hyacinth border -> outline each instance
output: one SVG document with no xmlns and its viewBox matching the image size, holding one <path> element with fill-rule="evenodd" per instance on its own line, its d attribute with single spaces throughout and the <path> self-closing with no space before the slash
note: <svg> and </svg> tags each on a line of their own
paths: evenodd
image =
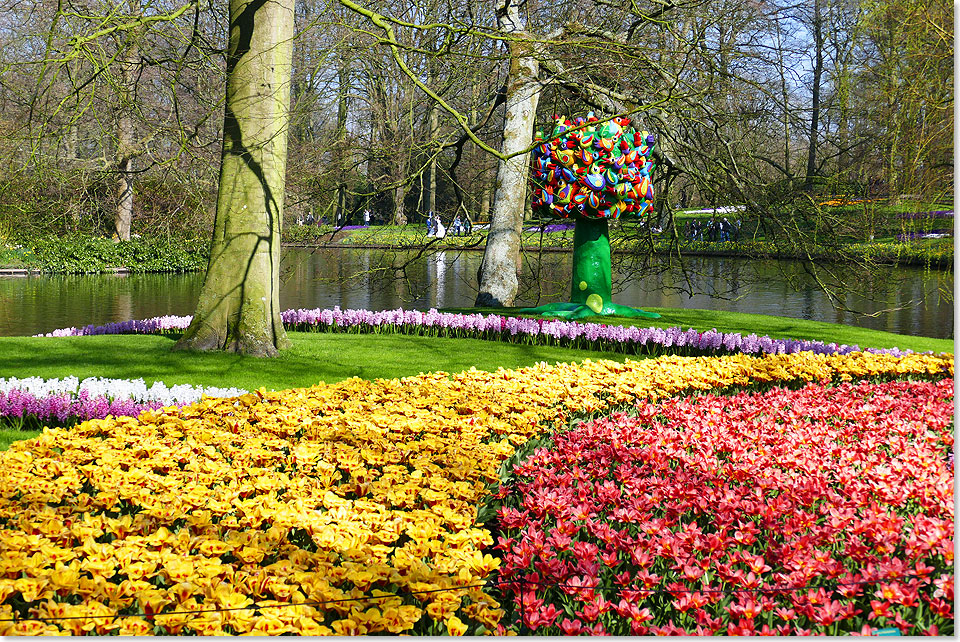
<svg viewBox="0 0 960 642">
<path fill-rule="evenodd" d="M 518 343 L 542 343 L 564 347 L 596 349 L 628 354 L 663 354 L 668 352 L 696 356 L 728 354 L 789 354 L 801 352 L 820 354 L 848 354 L 855 351 L 898 356 L 913 353 L 910 349 L 888 348 L 862 348 L 858 346 L 807 340 L 777 339 L 764 335 L 719 332 L 715 328 L 704 332 L 693 329 L 623 326 L 565 321 L 552 319 L 440 312 L 433 308 L 426 312 L 401 309 L 378 311 L 335 308 L 331 309 L 288 309 L 280 314 L 286 328 L 293 331 L 377 333 L 390 332 L 403 334 L 496 340 Z M 58 337 L 118 334 L 169 334 L 185 330 L 193 319 L 189 316 L 161 316 L 144 319 L 58 329 L 35 337 Z"/>
<path fill-rule="evenodd" d="M 75 377 L 45 380 L 35 377 L 21 380 L 14 377 L 8 380 L 0 377 L 0 428 L 8 427 L 16 430 L 39 429 L 45 426 L 69 426 L 91 419 L 103 419 L 110 415 L 136 417 L 145 411 L 171 407 L 181 407 L 195 403 L 205 397 L 236 397 L 250 392 L 243 389 L 194 386 L 182 384 L 168 388 L 161 382 L 154 382 L 153 387 L 147 388 L 142 379 L 114 379 L 91 377 L 81 380 Z"/>
</svg>

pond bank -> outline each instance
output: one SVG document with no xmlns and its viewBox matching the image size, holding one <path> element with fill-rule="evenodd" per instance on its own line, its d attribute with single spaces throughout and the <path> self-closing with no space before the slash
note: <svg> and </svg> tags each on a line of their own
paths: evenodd
<svg viewBox="0 0 960 642">
<path fill-rule="evenodd" d="M 919 252 L 911 250 L 907 244 L 876 243 L 852 245 L 849 249 L 854 259 L 872 260 L 881 265 L 952 269 L 953 257 L 952 246 L 933 252 Z M 687 247 L 681 246 L 680 250 L 683 256 L 758 259 L 805 260 L 808 256 L 798 252 L 794 253 L 781 252 L 762 242 L 752 242 L 748 244 L 733 242 L 722 243 L 698 242 Z M 426 248 L 429 244 L 366 243 L 354 244 L 345 237 L 338 242 L 314 243 L 297 242 L 283 244 L 283 248 L 302 249 L 336 249 L 416 251 Z M 436 250 L 467 251 L 476 252 L 483 251 L 484 247 L 481 243 L 463 244 L 444 240 L 433 245 Z M 529 252 L 566 253 L 572 252 L 572 245 L 544 245 L 524 243 L 522 249 Z M 838 256 L 835 252 L 822 251 L 809 253 L 812 260 L 826 262 L 849 262 L 850 259 Z M 654 247 L 654 255 L 667 255 L 675 253 L 670 247 Z M 613 246 L 611 252 L 617 254 L 631 254 L 631 249 Z M 738 245 L 730 250 L 723 245 Z"/>
<path fill-rule="evenodd" d="M 0 246 L 0 276 L 22 276 L 46 274 L 173 273 L 201 272 L 206 268 L 208 243 L 205 239 L 175 240 L 140 239 L 120 244 L 95 237 L 72 236 L 61 239 L 45 238 L 14 248 Z M 953 238 L 907 241 L 884 241 L 851 243 L 838 249 L 816 246 L 807 254 L 782 248 L 764 240 L 728 241 L 686 241 L 678 247 L 683 256 L 757 259 L 804 260 L 808 257 L 819 262 L 836 262 L 868 260 L 884 265 L 952 270 L 954 257 Z M 478 252 L 484 249 L 485 237 L 482 233 L 439 239 L 428 237 L 419 229 L 370 227 L 359 230 L 343 230 L 319 233 L 308 239 L 287 240 L 281 244 L 286 249 L 306 250 L 327 249 L 346 249 L 380 251 L 420 251 L 427 249 Z M 523 235 L 522 246 L 526 253 L 568 253 L 572 251 L 572 231 L 542 233 L 528 229 Z M 614 235 L 611 249 L 616 255 L 649 251 L 648 244 Z M 668 240 L 659 238 L 654 241 L 653 253 L 662 256 L 677 253 Z"/>
</svg>

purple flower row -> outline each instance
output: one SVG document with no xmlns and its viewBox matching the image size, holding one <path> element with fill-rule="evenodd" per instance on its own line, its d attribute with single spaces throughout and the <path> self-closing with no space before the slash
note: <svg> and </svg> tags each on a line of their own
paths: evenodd
<svg viewBox="0 0 960 642">
<path fill-rule="evenodd" d="M 189 325 L 193 316 L 161 316 L 140 320 L 128 320 L 120 322 L 113 322 L 98 326 L 91 324 L 81 328 L 73 327 L 58 329 L 46 334 L 39 334 L 34 336 L 54 337 L 123 334 L 162 334 L 173 331 L 184 331 Z"/>
<path fill-rule="evenodd" d="M 681 349 L 709 353 L 726 353 L 767 354 L 809 351 L 819 354 L 845 354 L 861 350 L 858 346 L 805 340 L 774 339 L 754 334 L 724 333 L 713 329 L 702 333 L 692 329 L 625 326 L 572 322 L 539 318 L 506 317 L 497 315 L 442 313 L 433 308 L 427 312 L 400 309 L 375 312 L 366 310 L 335 309 L 289 310 L 280 313 L 285 326 L 294 330 L 335 330 L 353 329 L 371 331 L 386 329 L 407 333 L 422 334 L 434 333 L 449 336 L 505 339 L 515 342 L 540 338 L 559 345 L 576 346 L 585 342 L 592 348 L 629 353 L 658 352 L 668 349 Z M 898 355 L 908 353 L 897 348 L 885 349 L 868 348 L 864 351 Z"/>
<path fill-rule="evenodd" d="M 544 226 L 542 229 L 544 233 L 549 233 L 569 231 L 575 229 L 575 224 L 571 223 L 554 223 Z M 542 227 L 536 226 L 525 228 L 525 231 L 530 232 L 540 232 Z"/>
<path fill-rule="evenodd" d="M 859 346 L 803 340 L 777 339 L 754 334 L 724 333 L 713 329 L 702 333 L 692 329 L 625 326 L 572 322 L 539 318 L 522 318 L 496 315 L 444 313 L 433 309 L 426 312 L 400 309 L 381 311 L 334 309 L 290 309 L 280 314 L 287 329 L 301 331 L 391 332 L 503 340 L 518 343 L 542 343 L 637 354 L 644 353 L 681 352 L 706 354 L 727 353 L 766 354 L 808 351 L 820 354 L 843 354 L 860 351 Z M 181 331 L 189 325 L 191 317 L 167 316 L 95 326 L 57 330 L 43 336 L 72 336 L 126 333 L 148 334 Z M 908 353 L 897 348 L 885 349 L 867 348 L 867 352 L 899 355 Z"/>
<path fill-rule="evenodd" d="M 0 392 L 0 421 L 6 424 L 13 424 L 16 428 L 37 427 L 51 424 L 68 425 L 90 419 L 102 419 L 108 415 L 119 416 L 136 416 L 145 411 L 163 407 L 163 401 L 138 402 L 131 399 L 111 399 L 105 396 L 91 396 L 87 390 L 81 390 L 77 396 L 66 393 L 38 397 L 31 393 L 16 389 Z"/>
<path fill-rule="evenodd" d="M 931 237 L 932 238 L 939 238 L 952 235 L 954 230 L 948 229 L 937 229 L 927 231 L 904 233 L 906 234 L 896 234 L 896 241 L 904 241 L 913 240 Z"/>
<path fill-rule="evenodd" d="M 898 214 L 898 218 L 903 219 L 918 219 L 941 218 L 954 218 L 954 210 L 937 210 L 939 211 L 915 212 L 903 212 Z"/>
</svg>

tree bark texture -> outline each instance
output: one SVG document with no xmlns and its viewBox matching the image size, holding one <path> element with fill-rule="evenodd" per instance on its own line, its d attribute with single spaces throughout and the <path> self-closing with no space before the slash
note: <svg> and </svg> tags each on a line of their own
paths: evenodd
<svg viewBox="0 0 960 642">
<path fill-rule="evenodd" d="M 816 164 L 821 104 L 821 85 L 824 65 L 823 56 L 823 19 L 821 15 L 821 5 L 820 0 L 815 0 L 813 9 L 812 28 L 814 39 L 814 62 L 812 83 L 811 114 L 805 185 L 806 190 L 814 189 L 814 178 L 817 172 L 817 164 Z"/>
<path fill-rule="evenodd" d="M 338 175 L 336 213 L 335 221 L 345 224 L 348 213 L 346 177 L 348 169 L 347 156 L 348 156 L 346 126 L 348 108 L 347 101 L 347 94 L 350 81 L 348 68 L 344 63 L 338 70 L 338 82 L 339 86 L 337 116 L 337 138 L 334 148 L 335 159 Z"/>
<path fill-rule="evenodd" d="M 407 225 L 408 219 L 405 210 L 406 189 L 401 182 L 394 188 L 394 210 L 392 220 L 392 225 Z"/>
<path fill-rule="evenodd" d="M 257 356 L 275 356 L 278 350 L 290 346 L 280 318 L 279 293 L 280 233 L 284 199 L 294 11 L 294 0 L 231 0 L 224 137 L 216 215 L 209 262 L 193 322 L 174 348 L 186 350 L 224 350 Z"/>
<path fill-rule="evenodd" d="M 512 306 L 519 286 L 517 273 L 520 265 L 520 243 L 522 222 L 524 214 L 530 161 L 528 154 L 519 154 L 499 163 L 490 227 L 480 270 L 479 291 L 476 301 L 477 306 L 501 307 Z M 502 149 L 503 156 L 524 151 L 532 141 L 537 107 L 541 89 L 538 79 L 539 62 L 535 56 L 534 43 L 522 38 L 509 43 L 511 61 L 507 86 Z"/>
<path fill-rule="evenodd" d="M 117 129 L 117 201 L 115 217 L 115 231 L 120 241 L 130 241 L 134 202 L 133 184 L 134 180 L 133 166 L 135 130 L 132 115 L 133 106 L 132 102 L 133 88 L 136 82 L 136 68 L 139 62 L 139 48 L 135 41 L 126 45 L 120 63 L 120 81 Z"/>
<path fill-rule="evenodd" d="M 429 187 L 428 210 L 437 213 L 437 159 L 434 157 L 429 164 Z M 433 105 L 430 110 L 429 117 L 429 135 L 431 142 L 436 139 L 439 128 L 439 115 L 437 107 Z"/>
</svg>

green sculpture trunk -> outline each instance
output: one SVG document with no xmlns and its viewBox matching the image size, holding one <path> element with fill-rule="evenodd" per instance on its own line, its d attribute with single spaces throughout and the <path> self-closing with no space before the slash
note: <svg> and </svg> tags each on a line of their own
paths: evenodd
<svg viewBox="0 0 960 642">
<path fill-rule="evenodd" d="M 574 241 L 571 297 L 569 302 L 550 303 L 533 308 L 521 308 L 516 311 L 523 313 L 535 313 L 545 316 L 576 320 L 599 315 L 608 315 L 638 318 L 659 318 L 659 314 L 612 303 L 612 273 L 608 223 L 606 219 L 577 219 L 574 231 Z"/>
<path fill-rule="evenodd" d="M 611 314 L 612 290 L 611 258 L 607 219 L 578 219 L 575 224 L 573 257 L 571 303 L 584 304 L 598 314 Z"/>
</svg>

